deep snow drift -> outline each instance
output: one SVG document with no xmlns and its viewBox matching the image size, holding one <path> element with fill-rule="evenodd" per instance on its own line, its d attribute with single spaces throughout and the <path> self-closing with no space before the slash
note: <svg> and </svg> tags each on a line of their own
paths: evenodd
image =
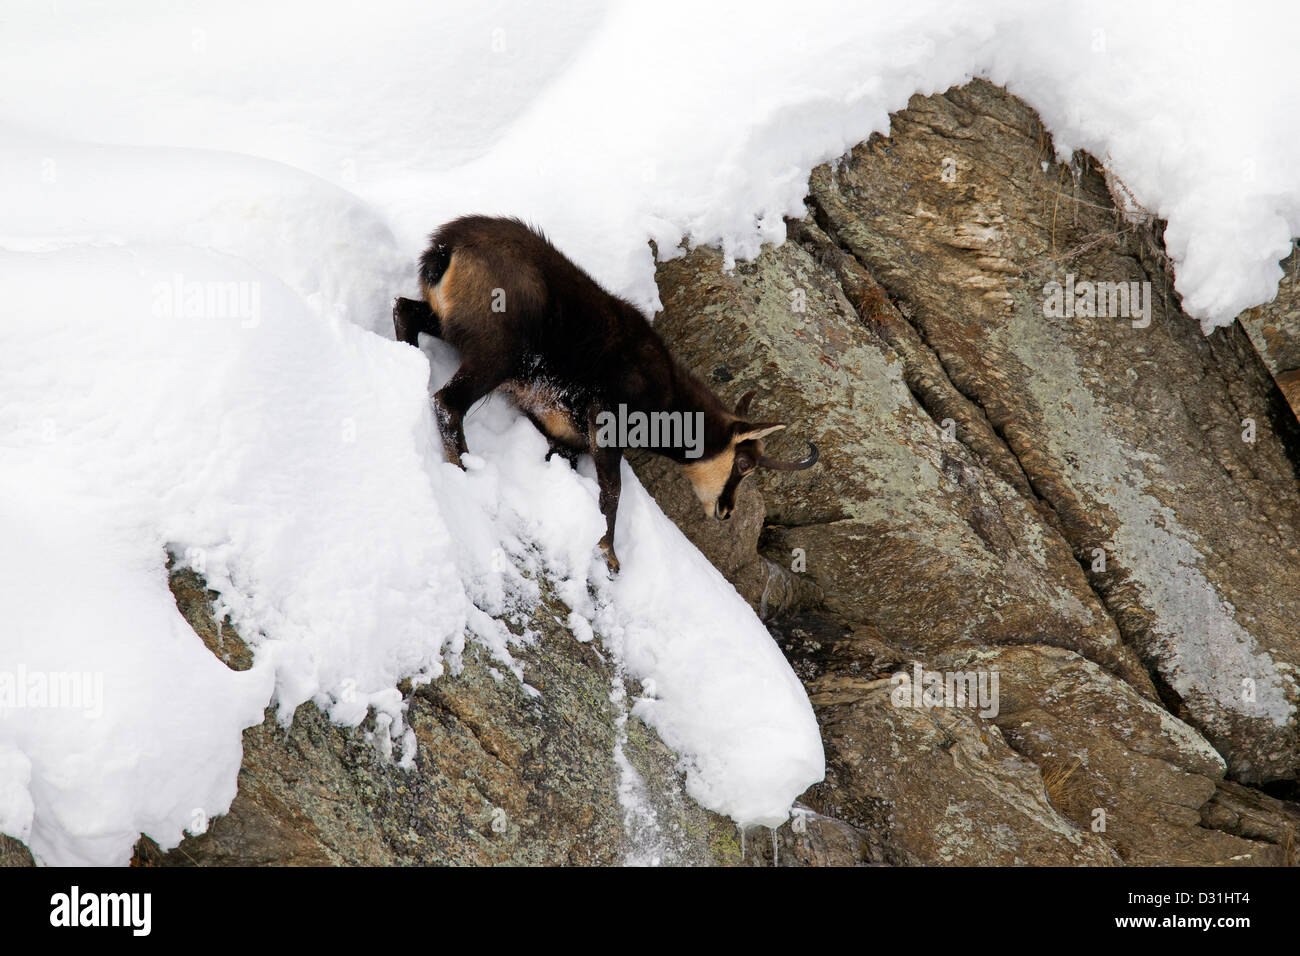
<svg viewBox="0 0 1300 956">
<path fill-rule="evenodd" d="M 529 217 L 605 284 L 651 310 L 658 303 L 648 239 L 670 256 L 682 241 L 717 243 L 741 258 L 784 236 L 783 216 L 800 214 L 809 169 L 888 125 L 888 110 L 981 73 L 1038 106 L 1062 151 L 1081 146 L 1104 158 L 1144 205 L 1164 218 L 1186 308 L 1210 328 L 1271 295 L 1300 218 L 1300 180 L 1284 75 L 1297 12 L 1257 7 L 1237 26 L 1213 6 L 1003 2 L 903 4 L 596 5 L 375 3 L 325 14 L 312 4 L 9 4 L 0 47 L 0 611 L 0 684 L 67 675 L 82 699 L 57 708 L 27 692 L 0 708 L 0 830 L 26 840 L 43 863 L 124 863 L 140 831 L 169 846 L 230 804 L 240 757 L 240 732 L 274 702 L 287 720 L 298 703 L 314 699 L 345 725 L 379 713 L 399 761 L 410 757 L 397 682 L 438 678 L 469 636 L 509 659 L 509 636 L 493 617 L 532 597 L 525 570 L 544 571 L 642 689 L 632 705 L 682 757 L 693 796 L 742 822 L 775 823 L 824 768 L 816 724 L 801 687 L 759 622 L 625 471 L 617 545 L 624 573 L 609 584 L 594 547 L 602 531 L 591 468 L 544 461 L 544 440 L 499 397 L 469 416 L 470 469 L 463 473 L 439 462 L 426 397 L 455 361 L 439 343 L 422 353 L 391 341 L 391 297 L 414 292 L 414 261 L 432 227 L 465 211 Z M 165 583 L 167 551 L 202 571 L 257 652 L 254 669 L 236 675 L 212 658 L 178 614 Z"/>
</svg>

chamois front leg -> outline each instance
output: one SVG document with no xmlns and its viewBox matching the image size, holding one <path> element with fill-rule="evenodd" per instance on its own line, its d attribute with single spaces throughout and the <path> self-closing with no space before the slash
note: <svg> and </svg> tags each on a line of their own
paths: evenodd
<svg viewBox="0 0 1300 956">
<path fill-rule="evenodd" d="M 437 425 L 443 442 L 446 461 L 463 468 L 460 457 L 468 451 L 463 425 L 465 415 L 474 403 L 485 396 L 503 382 L 506 377 L 504 373 L 491 371 L 465 363 L 434 396 L 434 409 Z"/>
<path fill-rule="evenodd" d="M 616 575 L 621 568 L 614 549 L 615 524 L 621 489 L 621 473 L 622 449 L 615 447 L 599 447 L 595 440 L 594 423 L 590 430 L 591 440 L 591 452 L 596 472 L 599 489 L 599 507 L 606 520 L 606 532 L 600 541 L 600 547 L 605 556 L 606 562 L 611 575 Z"/>
</svg>

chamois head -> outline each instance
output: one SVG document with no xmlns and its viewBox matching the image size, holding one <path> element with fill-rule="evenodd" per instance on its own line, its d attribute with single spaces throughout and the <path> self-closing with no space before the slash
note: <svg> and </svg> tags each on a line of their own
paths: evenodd
<svg viewBox="0 0 1300 956">
<path fill-rule="evenodd" d="M 729 423 L 727 444 L 713 454 L 685 464 L 683 468 L 707 514 L 722 520 L 728 519 L 734 510 L 736 492 L 741 481 L 759 467 L 785 471 L 802 470 L 813 467 L 820 454 L 815 444 L 809 442 L 810 452 L 805 458 L 790 462 L 770 459 L 764 453 L 764 437 L 787 426 L 783 423 L 751 422 L 748 417 L 749 406 L 758 390 L 750 390 L 739 400 Z"/>
</svg>

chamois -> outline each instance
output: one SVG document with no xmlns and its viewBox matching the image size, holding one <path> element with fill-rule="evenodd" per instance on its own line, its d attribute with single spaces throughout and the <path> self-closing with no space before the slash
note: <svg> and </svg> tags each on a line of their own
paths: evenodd
<svg viewBox="0 0 1300 956">
<path fill-rule="evenodd" d="M 516 219 L 469 216 L 450 221 L 435 232 L 418 265 L 422 299 L 396 298 L 393 313 L 396 338 L 417 347 L 420 332 L 443 339 L 460 353 L 461 365 L 435 396 L 436 419 L 448 462 L 458 465 L 467 448 L 462 421 L 473 404 L 497 388 L 509 394 L 548 440 L 551 454 L 559 453 L 573 463 L 582 451 L 592 456 L 598 480 L 600 509 L 607 522 L 600 545 L 612 575 L 620 569 L 613 545 L 623 447 L 599 426 L 602 415 L 678 413 L 702 424 L 702 438 L 692 450 L 677 443 L 654 450 L 679 462 L 709 516 L 730 518 L 739 482 L 759 467 L 796 471 L 811 467 L 819 457 L 815 444 L 803 460 L 787 462 L 767 458 L 762 440 L 785 424 L 751 421 L 747 413 L 756 391 L 750 391 L 731 410 L 702 381 L 674 359 L 658 334 L 632 304 L 604 290 L 539 232 Z"/>
</svg>

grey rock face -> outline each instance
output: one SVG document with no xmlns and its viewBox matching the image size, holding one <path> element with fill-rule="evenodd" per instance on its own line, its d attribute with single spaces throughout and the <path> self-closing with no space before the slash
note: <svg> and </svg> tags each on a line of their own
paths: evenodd
<svg viewBox="0 0 1300 956">
<path fill-rule="evenodd" d="M 858 147 L 843 168 L 816 170 L 811 186 L 818 222 L 895 297 L 906 302 L 912 323 L 959 392 L 978 405 L 1058 524 L 1128 646 L 1138 653 L 1159 684 L 1169 706 L 1207 735 L 1242 781 L 1293 779 L 1300 768 L 1296 670 L 1300 663 L 1300 485 L 1270 375 L 1239 326 L 1204 337 L 1169 293 L 1156 236 L 1120 220 L 1101 175 L 1085 156 L 1072 167 L 1054 165 L 1044 130 L 1025 104 L 986 83 L 976 83 L 943 96 L 918 98 L 896 117 L 893 137 Z M 1101 316 L 1053 314 L 1049 283 L 1133 283 L 1151 290 L 1151 322 L 1114 316 L 1120 305 L 1107 299 Z"/>
</svg>

